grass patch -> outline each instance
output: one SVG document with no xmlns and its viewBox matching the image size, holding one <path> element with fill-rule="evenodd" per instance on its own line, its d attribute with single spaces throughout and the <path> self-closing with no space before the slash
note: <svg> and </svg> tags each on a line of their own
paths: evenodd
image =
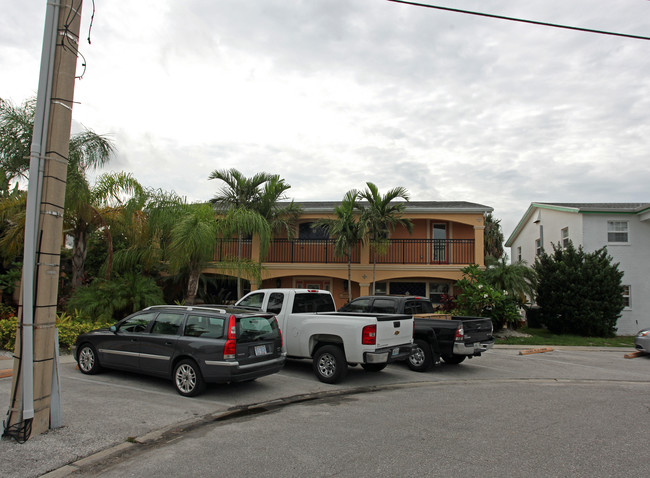
<svg viewBox="0 0 650 478">
<path fill-rule="evenodd" d="M 557 335 L 550 332 L 546 329 L 530 328 L 523 328 L 518 331 L 524 333 L 531 335 L 531 337 L 512 337 L 496 338 L 496 344 L 517 345 L 584 346 L 611 347 L 627 347 L 634 348 L 634 336 L 617 336 L 612 338 L 590 337 L 585 337 L 574 335 Z"/>
</svg>

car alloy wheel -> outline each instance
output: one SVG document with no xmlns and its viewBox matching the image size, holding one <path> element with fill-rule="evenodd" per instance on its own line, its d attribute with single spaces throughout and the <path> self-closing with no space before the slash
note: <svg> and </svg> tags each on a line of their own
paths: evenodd
<svg viewBox="0 0 650 478">
<path fill-rule="evenodd" d="M 80 351 L 79 355 L 79 359 L 78 363 L 81 370 L 86 373 L 90 372 L 92 370 L 95 363 L 95 356 L 91 348 L 87 346 Z"/>
<path fill-rule="evenodd" d="M 179 366 L 176 371 L 175 378 L 177 388 L 184 394 L 189 394 L 193 391 L 197 384 L 197 377 L 196 372 L 192 366 L 188 363 L 184 363 Z"/>
</svg>

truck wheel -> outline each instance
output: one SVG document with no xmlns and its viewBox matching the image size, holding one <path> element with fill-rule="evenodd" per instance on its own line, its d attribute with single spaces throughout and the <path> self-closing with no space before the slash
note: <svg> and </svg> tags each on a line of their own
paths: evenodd
<svg viewBox="0 0 650 478">
<path fill-rule="evenodd" d="M 462 355 L 458 355 L 446 356 L 443 355 L 442 358 L 446 364 L 455 365 L 459 364 L 465 360 L 466 356 Z"/>
<path fill-rule="evenodd" d="M 322 382 L 331 384 L 336 383 L 344 378 L 347 372 L 347 364 L 343 350 L 339 347 L 334 345 L 326 345 L 317 349 L 313 357 L 313 370 L 317 378 Z"/>
<path fill-rule="evenodd" d="M 366 371 L 371 372 L 378 372 L 386 368 L 387 364 L 388 363 L 364 363 L 366 364 L 361 364 L 362 368 Z"/>
<path fill-rule="evenodd" d="M 412 352 L 409 356 L 407 362 L 409 368 L 414 371 L 423 372 L 430 370 L 433 366 L 432 352 L 430 344 L 421 339 L 416 339 L 414 342 L 415 347 L 413 348 Z"/>
</svg>

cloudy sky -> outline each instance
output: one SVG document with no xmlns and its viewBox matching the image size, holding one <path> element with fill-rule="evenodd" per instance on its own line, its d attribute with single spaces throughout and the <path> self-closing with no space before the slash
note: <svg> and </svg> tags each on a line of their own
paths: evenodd
<svg viewBox="0 0 650 478">
<path fill-rule="evenodd" d="M 144 186 L 173 190 L 193 201 L 209 200 L 220 186 L 207 178 L 214 169 L 237 168 L 248 176 L 262 171 L 280 175 L 292 186 L 288 195 L 297 201 L 340 200 L 346 191 L 374 181 L 382 193 L 395 186 L 405 186 L 415 201 L 470 201 L 493 207 L 507 238 L 531 202 L 623 202 L 650 201 L 650 41 L 550 28 L 405 5 L 382 0 L 141 0 L 135 1 L 95 0 L 94 22 L 89 33 L 93 3 L 84 1 L 80 50 L 88 64 L 75 89 L 74 129 L 84 126 L 114 139 L 118 152 L 107 170 L 130 171 Z M 592 29 L 650 36 L 650 0 L 438 0 L 429 4 Z M 47 0 L 2 1 L 0 21 L 0 97 L 17 104 L 36 94 Z"/>
</svg>

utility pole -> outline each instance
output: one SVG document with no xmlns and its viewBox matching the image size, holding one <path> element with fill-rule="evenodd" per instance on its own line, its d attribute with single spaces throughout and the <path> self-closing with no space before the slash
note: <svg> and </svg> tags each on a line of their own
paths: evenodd
<svg viewBox="0 0 650 478">
<path fill-rule="evenodd" d="M 58 359 L 56 338 L 56 314 L 67 168 L 82 0 L 48 0 L 34 128 L 31 152 L 25 231 L 25 242 L 21 298 L 18 310 L 19 321 L 16 339 L 11 400 L 4 426 L 3 436 L 11 436 L 22 443 L 33 434 L 40 434 L 52 427 L 60 426 L 60 410 L 52 410 L 58 407 Z"/>
</svg>

